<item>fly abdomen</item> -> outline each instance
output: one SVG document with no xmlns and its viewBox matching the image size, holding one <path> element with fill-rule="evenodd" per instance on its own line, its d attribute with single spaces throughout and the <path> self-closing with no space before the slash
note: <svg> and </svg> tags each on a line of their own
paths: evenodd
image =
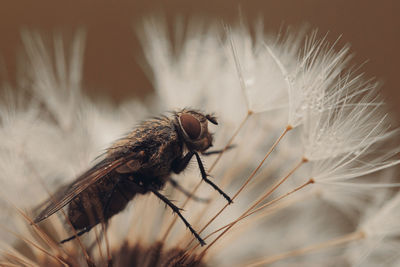
<svg viewBox="0 0 400 267">
<path fill-rule="evenodd" d="M 105 222 L 113 216 L 123 210 L 127 204 L 135 195 L 138 191 L 132 185 L 119 181 L 115 183 L 109 179 L 105 179 L 105 181 L 91 186 L 75 198 L 70 204 L 68 210 L 68 217 L 71 223 L 76 230 L 92 227 L 103 221 Z"/>
</svg>

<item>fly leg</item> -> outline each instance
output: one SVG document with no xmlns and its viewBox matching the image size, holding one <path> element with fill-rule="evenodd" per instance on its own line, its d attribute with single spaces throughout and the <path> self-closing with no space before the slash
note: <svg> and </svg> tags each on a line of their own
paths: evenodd
<svg viewBox="0 0 400 267">
<path fill-rule="evenodd" d="M 171 166 L 174 173 L 178 174 L 184 170 L 187 166 L 192 158 L 195 152 L 189 151 L 184 157 L 176 159 L 172 164 L 172 166 Z"/>
<path fill-rule="evenodd" d="M 192 194 L 180 185 L 175 179 L 171 178 L 168 179 L 168 180 L 174 188 L 175 188 L 181 192 L 188 197 L 192 198 L 194 200 L 199 202 L 203 202 L 208 203 L 210 199 L 198 197 Z"/>
<path fill-rule="evenodd" d="M 214 150 L 209 151 L 201 152 L 202 155 L 207 156 L 217 154 L 219 154 L 223 152 L 231 149 L 235 147 L 237 145 L 230 145 L 224 149 Z"/>
<path fill-rule="evenodd" d="M 172 169 L 175 173 L 179 173 L 185 169 L 193 156 L 194 155 L 195 155 L 200 169 L 201 175 L 203 180 L 210 185 L 217 191 L 230 203 L 232 203 L 232 201 L 230 197 L 224 192 L 215 184 L 210 180 L 207 177 L 207 175 L 205 169 L 203 165 L 200 157 L 197 152 L 193 151 L 189 151 L 183 158 L 175 160 L 172 165 Z"/>
<path fill-rule="evenodd" d="M 206 177 L 209 175 L 207 175 L 204 167 L 200 157 L 197 152 L 192 152 L 196 157 L 199 167 L 201 174 L 203 180 L 210 185 L 217 191 L 227 200 L 230 205 L 232 202 L 231 198 L 224 192 L 215 184 L 210 180 Z"/>
<path fill-rule="evenodd" d="M 75 239 L 75 238 L 80 236 L 87 232 L 89 232 L 92 228 L 94 226 L 88 226 L 90 227 L 85 227 L 84 229 L 79 232 L 76 233 L 76 235 L 74 235 L 59 242 L 62 244 L 64 243 L 72 240 Z"/>
<path fill-rule="evenodd" d="M 199 235 L 192 227 L 189 223 L 184 217 L 181 213 L 179 208 L 173 204 L 170 200 L 163 195 L 154 188 L 153 187 L 149 187 L 149 190 L 152 192 L 161 200 L 167 205 L 179 216 L 186 226 L 187 227 L 188 227 L 191 232 L 199 242 L 202 246 L 206 244 L 204 241 Z"/>
</svg>

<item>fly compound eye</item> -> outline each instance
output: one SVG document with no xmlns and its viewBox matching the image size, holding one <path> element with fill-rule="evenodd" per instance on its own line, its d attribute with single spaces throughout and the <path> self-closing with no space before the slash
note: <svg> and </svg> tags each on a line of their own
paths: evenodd
<svg viewBox="0 0 400 267">
<path fill-rule="evenodd" d="M 196 139 L 200 136 L 201 130 L 201 126 L 199 120 L 198 120 L 194 117 L 192 115 L 186 114 L 184 114 L 180 116 L 180 123 L 183 130 L 192 140 Z"/>
</svg>

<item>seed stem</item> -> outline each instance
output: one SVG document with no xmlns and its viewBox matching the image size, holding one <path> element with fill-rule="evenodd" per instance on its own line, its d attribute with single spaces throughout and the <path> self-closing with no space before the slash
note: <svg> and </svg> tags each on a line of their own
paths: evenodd
<svg viewBox="0 0 400 267">
<path fill-rule="evenodd" d="M 100 258 L 105 262 L 105 259 L 103 253 L 102 254 L 101 242 L 98 231 L 97 227 L 94 227 L 95 236 L 96 240 L 96 242 L 98 249 Z M 89 251 L 91 250 L 90 248 Z"/>
<path fill-rule="evenodd" d="M 270 264 L 277 261 L 310 253 L 322 250 L 328 248 L 330 248 L 355 241 L 361 240 L 365 238 L 365 233 L 360 230 L 328 241 L 313 245 L 294 250 L 279 254 L 260 259 L 244 266 L 251 267 Z"/>
<path fill-rule="evenodd" d="M 229 42 L 231 50 L 235 65 L 235 67 L 239 81 L 242 92 L 246 101 L 246 106 L 249 111 L 250 109 L 250 105 L 248 97 L 246 93 L 246 89 L 247 89 L 245 81 L 243 75 L 243 73 L 240 61 L 238 55 L 237 51 L 233 38 L 230 28 L 226 25 L 225 24 L 225 29 L 228 39 L 229 37 Z"/>
<path fill-rule="evenodd" d="M 238 221 L 240 221 L 264 209 L 276 203 L 281 200 L 298 191 L 315 182 L 314 181 L 313 179 L 309 179 L 307 182 L 296 188 L 272 200 L 255 209 L 249 213 L 244 216 L 218 229 L 207 235 L 204 239 L 205 240 L 216 233 L 221 231 L 225 229 Z"/>
<path fill-rule="evenodd" d="M 31 170 L 34 175 L 33 175 L 39 182 L 46 192 L 50 197 L 51 201 L 56 202 L 56 201 L 53 195 L 48 189 L 41 176 L 24 152 L 20 152 L 22 158 L 24 159 L 25 163 Z M 92 262 L 92 261 L 76 232 L 75 228 L 73 227 L 71 222 L 66 214 L 62 208 L 61 210 L 60 210 L 66 220 L 66 221 L 70 226 L 74 235 L 75 235 L 81 249 L 84 255 L 87 262 Z M 36 226 L 38 230 L 44 234 L 41 238 L 47 237 L 47 235 L 43 233 L 43 232 L 33 221 L 29 219 L 29 220 L 31 224 Z M 50 247 L 57 247 L 58 249 L 58 246 L 54 245 Z M 66 253 L 62 248 L 62 250 L 66 255 Z"/>
<path fill-rule="evenodd" d="M 2 261 L 0 261 L 0 266 L 5 267 L 18 267 L 23 266 L 40 267 L 38 264 L 30 260 L 17 252 L 10 250 L 13 252 L 3 251 L 4 250 L 1 251 L 2 255 Z M 4 260 L 8 260 L 10 261 L 19 263 L 18 265 L 13 263 L 7 262 Z"/>
<path fill-rule="evenodd" d="M 106 250 L 108 262 L 110 262 L 112 258 L 110 257 L 112 257 L 110 252 L 110 248 L 107 232 L 107 226 L 105 222 L 103 220 L 101 223 L 102 230 L 104 234 L 104 238 L 106 246 Z"/>
<path fill-rule="evenodd" d="M 60 263 L 65 266 L 69 266 L 68 265 L 60 256 L 53 255 L 53 254 L 49 252 L 44 248 L 32 241 L 28 239 L 23 236 L 18 234 L 11 230 L 3 226 L 1 226 L 1 227 L 21 240 L 27 244 L 32 246 L 32 247 L 37 249 L 43 253 L 47 255 Z"/>
<path fill-rule="evenodd" d="M 271 189 L 269 190 L 262 196 L 249 208 L 236 220 L 228 227 L 215 239 L 204 249 L 200 255 L 200 257 L 203 257 L 209 248 L 213 246 L 223 235 L 233 227 L 236 223 L 242 219 L 249 213 L 257 206 L 268 197 L 282 184 L 299 168 L 305 163 L 308 161 L 306 158 L 302 158 L 302 160 L 284 177 L 273 185 Z"/>
<path fill-rule="evenodd" d="M 262 160 L 259 164 L 253 171 L 247 179 L 235 194 L 232 198 L 233 202 L 243 190 L 254 177 L 257 173 L 263 164 L 273 151 L 282 139 L 286 134 L 286 133 L 292 129 L 292 128 L 289 124 L 275 142 L 270 148 Z M 200 235 L 218 216 L 227 208 L 229 204 L 225 204 L 225 206 L 220 210 L 203 226 L 199 232 Z M 187 246 L 188 247 L 192 243 L 193 239 L 192 239 Z"/>
</svg>

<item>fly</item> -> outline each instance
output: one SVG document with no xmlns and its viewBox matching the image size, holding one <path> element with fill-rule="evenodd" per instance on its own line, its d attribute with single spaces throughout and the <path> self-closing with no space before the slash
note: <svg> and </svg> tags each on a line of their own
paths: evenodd
<svg viewBox="0 0 400 267">
<path fill-rule="evenodd" d="M 213 154 L 219 151 L 205 152 L 208 148 L 212 146 L 213 136 L 208 130 L 208 122 L 218 125 L 215 116 L 188 109 L 184 109 L 173 113 L 170 117 L 164 116 L 144 121 L 125 137 L 117 141 L 107 150 L 104 159 L 85 172 L 70 184 L 62 187 L 50 198 L 43 204 L 44 208 L 33 221 L 37 223 L 47 218 L 67 205 L 68 209 L 67 216 L 73 227 L 80 232 L 75 235 L 60 242 L 63 243 L 83 234 L 101 222 L 107 222 L 110 218 L 124 209 L 129 201 L 139 194 L 153 193 L 177 214 L 202 246 L 206 244 L 184 217 L 178 208 L 165 196 L 160 191 L 168 181 L 178 189 L 189 195 L 176 181 L 171 178 L 172 173 L 180 174 L 186 167 L 194 155 L 199 167 L 202 179 L 216 190 L 231 204 L 231 198 L 209 179 L 198 153 L 207 154 Z"/>
</svg>

